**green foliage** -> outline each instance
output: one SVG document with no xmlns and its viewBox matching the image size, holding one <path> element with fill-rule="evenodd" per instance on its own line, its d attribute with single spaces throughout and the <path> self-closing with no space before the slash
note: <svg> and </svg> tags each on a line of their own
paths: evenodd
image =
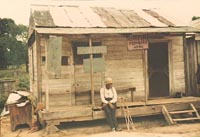
<svg viewBox="0 0 200 137">
<path fill-rule="evenodd" d="M 0 17 L 0 69 L 6 69 L 10 66 L 14 66 L 18 68 L 21 64 L 25 64 L 28 63 L 28 55 L 26 42 L 27 38 L 27 32 L 28 28 L 26 26 L 22 25 L 16 25 L 14 21 L 11 19 L 1 19 Z"/>
<path fill-rule="evenodd" d="M 7 96 L 3 95 L 0 97 L 0 108 L 3 108 L 5 103 L 7 99 Z"/>
<path fill-rule="evenodd" d="M 193 16 L 192 19 L 192 21 L 199 19 L 200 19 L 200 17 L 198 16 Z"/>
<path fill-rule="evenodd" d="M 28 76 L 24 76 L 20 77 L 17 85 L 19 91 L 20 90 L 29 90 L 30 89 L 30 85 L 29 78 Z"/>
</svg>

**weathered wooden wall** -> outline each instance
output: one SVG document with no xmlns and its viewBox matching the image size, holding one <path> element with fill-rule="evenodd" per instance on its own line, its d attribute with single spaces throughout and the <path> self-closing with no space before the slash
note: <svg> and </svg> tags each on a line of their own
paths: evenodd
<svg viewBox="0 0 200 137">
<path fill-rule="evenodd" d="M 108 52 L 105 56 L 106 64 L 106 71 L 105 76 L 109 76 L 109 77 L 113 78 L 114 86 L 117 90 L 125 90 L 125 93 L 121 93 L 117 95 L 121 96 L 125 96 L 129 98 L 130 101 L 131 97 L 131 93 L 126 91 L 130 88 L 135 87 L 136 87 L 136 91 L 134 94 L 134 100 L 136 101 L 145 99 L 144 85 L 143 64 L 143 52 L 142 50 L 138 50 L 128 51 L 127 47 L 128 45 L 128 41 L 126 37 L 114 36 L 116 37 L 104 39 L 104 43 L 107 47 Z"/>
<path fill-rule="evenodd" d="M 90 80 L 90 74 L 84 72 L 83 65 L 74 65 L 72 47 L 73 49 L 72 41 L 88 41 L 88 37 L 77 36 L 77 39 L 75 36 L 65 35 L 62 36 L 62 56 L 68 56 L 68 65 L 64 66 L 61 66 L 61 76 L 56 78 L 50 73 L 48 73 L 46 65 L 46 61 L 42 61 L 42 57 L 46 57 L 46 53 L 48 44 L 48 37 L 44 35 L 40 35 L 38 41 L 37 48 L 35 42 L 29 50 L 30 64 L 31 87 L 32 91 L 37 91 L 41 88 L 42 100 L 45 104 L 45 93 L 48 89 L 49 95 L 49 102 L 50 108 L 69 106 L 76 105 L 91 105 Z M 99 89 L 103 86 L 103 82 L 104 78 L 108 76 L 113 78 L 113 84 L 115 88 L 119 91 L 118 96 L 125 96 L 131 101 L 131 94 L 128 90 L 129 88 L 136 87 L 136 91 L 134 93 L 134 101 L 145 101 L 145 91 L 144 64 L 143 60 L 144 54 L 143 50 L 136 50 L 130 51 L 127 49 L 127 45 L 128 41 L 126 37 L 122 35 L 109 35 L 96 39 L 92 39 L 95 41 L 101 41 L 102 45 L 107 46 L 107 53 L 101 56 L 105 59 L 106 72 L 98 72 L 94 73 L 95 95 L 95 104 L 100 105 Z M 180 91 L 185 93 L 185 77 L 184 70 L 183 47 L 183 36 L 169 36 L 164 38 L 169 42 L 170 48 L 169 52 L 171 81 L 171 90 L 170 95 L 174 95 L 174 93 Z M 40 64 L 36 64 L 36 60 L 38 61 L 36 57 L 36 51 L 38 47 L 39 54 Z M 41 84 L 37 84 L 37 79 L 38 67 L 41 75 L 39 78 Z M 34 69 L 34 78 L 32 73 Z"/>
<path fill-rule="evenodd" d="M 42 86 L 43 98 L 43 102 L 45 102 L 45 93 L 47 90 L 48 88 L 49 96 L 49 102 L 50 108 L 58 107 L 58 106 L 62 107 L 67 106 L 74 104 L 74 100 L 71 98 L 74 98 L 73 81 L 73 69 L 72 62 L 71 58 L 72 58 L 71 46 L 68 41 L 67 38 L 63 37 L 62 44 L 62 56 L 67 56 L 68 58 L 69 65 L 63 66 L 61 66 L 61 75 L 55 79 L 54 74 L 48 72 L 46 66 L 46 61 L 43 62 L 41 61 L 40 67 L 41 66 L 42 81 L 41 88 Z M 40 41 L 41 55 L 40 59 L 42 60 L 42 58 L 42 57 L 46 57 L 46 48 L 44 48 L 48 46 L 48 37 L 44 37 L 41 37 Z"/>
<path fill-rule="evenodd" d="M 197 65 L 197 56 L 196 52 L 197 50 L 195 44 L 195 38 L 193 37 L 191 37 L 186 39 L 186 50 L 187 58 L 185 59 L 185 63 L 186 63 L 188 67 L 187 66 L 187 71 L 188 75 L 187 76 L 188 82 L 187 95 L 198 96 L 199 94 L 197 90 L 197 81 L 196 77 Z"/>
<path fill-rule="evenodd" d="M 183 36 L 173 36 L 169 37 L 165 37 L 171 42 L 170 45 L 170 60 L 171 64 L 170 69 L 171 69 L 170 72 L 172 73 L 171 78 L 171 91 L 170 95 L 173 96 L 176 92 L 180 92 L 185 93 L 185 75 L 184 70 L 185 72 L 184 65 L 184 60 L 183 43 Z"/>
<path fill-rule="evenodd" d="M 29 67 L 30 83 L 30 92 L 33 92 L 36 97 L 38 96 L 37 91 L 38 91 L 37 88 L 37 57 L 36 46 L 36 42 L 34 42 L 32 46 L 28 49 L 29 59 Z"/>
</svg>

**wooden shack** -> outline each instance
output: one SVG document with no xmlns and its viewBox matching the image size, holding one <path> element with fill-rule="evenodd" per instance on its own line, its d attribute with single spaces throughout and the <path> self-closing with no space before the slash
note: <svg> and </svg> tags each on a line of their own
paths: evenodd
<svg viewBox="0 0 200 137">
<path fill-rule="evenodd" d="M 161 114 L 163 105 L 167 106 L 169 110 L 177 110 L 184 109 L 189 103 L 193 103 L 196 108 L 200 108 L 200 99 L 196 97 L 195 85 L 191 84 L 191 76 L 195 75 L 195 71 L 189 71 L 191 67 L 191 56 L 196 57 L 189 50 L 186 37 L 188 33 L 199 32 L 199 30 L 188 26 L 178 25 L 156 11 L 147 9 L 122 9 L 103 7 L 86 7 L 61 5 L 57 6 L 37 5 L 32 6 L 30 19 L 28 44 L 31 91 L 37 97 L 39 102 L 45 103 L 45 110 L 40 112 L 40 118 L 49 124 L 58 125 L 60 122 L 73 121 L 94 120 L 104 118 L 104 112 L 99 108 L 100 104 L 99 90 L 104 84 L 105 77 L 112 77 L 114 85 L 118 93 L 118 98 L 125 97 L 132 116 L 139 116 Z M 181 98 L 174 98 L 178 92 L 185 96 Z M 120 109 L 116 115 L 122 116 Z"/>
</svg>

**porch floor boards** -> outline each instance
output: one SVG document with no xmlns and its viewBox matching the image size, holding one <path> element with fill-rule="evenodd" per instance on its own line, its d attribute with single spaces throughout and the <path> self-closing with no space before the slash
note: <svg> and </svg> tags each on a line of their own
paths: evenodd
<svg viewBox="0 0 200 137">
<path fill-rule="evenodd" d="M 162 114 L 162 106 L 165 105 L 169 107 L 171 112 L 172 111 L 180 111 L 186 109 L 186 106 L 190 103 L 194 103 L 194 104 L 199 111 L 200 107 L 200 97 L 183 97 L 181 98 L 161 98 L 157 99 L 149 100 L 145 103 L 146 102 L 126 102 L 125 106 L 126 105 L 130 107 L 130 114 L 133 116 L 146 116 L 151 115 Z M 59 122 L 76 121 L 90 120 L 101 119 L 105 117 L 104 111 L 100 109 L 100 105 L 93 108 L 92 105 L 84 105 L 80 106 L 73 106 L 58 108 L 54 108 L 47 110 L 41 111 L 40 115 L 44 121 L 45 120 L 49 121 L 52 120 L 58 120 Z M 120 117 L 124 116 L 123 115 L 119 107 L 123 104 L 118 103 L 118 108 L 116 116 Z"/>
</svg>

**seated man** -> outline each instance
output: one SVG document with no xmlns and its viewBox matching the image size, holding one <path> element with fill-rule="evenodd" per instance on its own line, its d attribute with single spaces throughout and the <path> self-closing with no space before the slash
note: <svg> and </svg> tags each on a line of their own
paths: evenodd
<svg viewBox="0 0 200 137">
<path fill-rule="evenodd" d="M 106 114 L 106 116 L 108 123 L 111 128 L 112 131 L 121 131 L 121 130 L 118 126 L 117 120 L 115 115 L 116 111 L 117 95 L 117 93 L 114 87 L 112 87 L 112 79 L 110 78 L 106 78 L 105 81 L 105 87 L 101 88 L 100 91 L 100 95 L 102 103 L 102 107 Z"/>
</svg>

